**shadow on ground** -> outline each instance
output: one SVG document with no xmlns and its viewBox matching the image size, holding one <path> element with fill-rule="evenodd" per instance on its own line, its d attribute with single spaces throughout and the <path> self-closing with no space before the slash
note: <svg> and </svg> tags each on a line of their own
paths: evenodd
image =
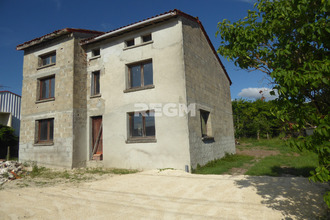
<svg viewBox="0 0 330 220">
<path fill-rule="evenodd" d="M 330 189 L 329 184 L 313 183 L 309 182 L 308 178 L 298 177 L 280 177 L 258 176 L 247 176 L 244 180 L 236 180 L 236 184 L 239 188 L 254 187 L 259 195 L 263 198 L 262 203 L 268 207 L 279 211 L 284 215 L 286 220 L 293 219 L 327 219 L 330 213 L 323 199 L 323 196 L 326 191 Z"/>
</svg>

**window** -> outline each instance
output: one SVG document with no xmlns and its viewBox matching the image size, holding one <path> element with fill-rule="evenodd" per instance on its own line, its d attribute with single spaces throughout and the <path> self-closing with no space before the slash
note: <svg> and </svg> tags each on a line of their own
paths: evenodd
<svg viewBox="0 0 330 220">
<path fill-rule="evenodd" d="M 100 71 L 94 71 L 96 72 L 92 72 L 91 87 L 91 94 L 92 96 L 97 95 L 101 94 L 100 93 Z"/>
<path fill-rule="evenodd" d="M 153 85 L 153 69 L 152 62 L 150 61 L 146 62 L 145 62 L 129 66 L 129 84 L 128 82 L 129 88 L 131 88 L 144 87 L 149 85 Z"/>
<path fill-rule="evenodd" d="M 152 40 L 151 34 L 147 34 L 149 35 L 142 36 L 142 42 L 148 42 Z"/>
<path fill-rule="evenodd" d="M 40 89 L 39 93 L 39 100 L 54 98 L 55 79 L 55 76 L 52 76 L 47 78 L 41 79 L 39 81 L 39 85 Z"/>
<path fill-rule="evenodd" d="M 127 40 L 126 43 L 126 47 L 134 46 L 135 44 L 134 39 L 129 39 L 131 40 Z"/>
<path fill-rule="evenodd" d="M 38 120 L 37 123 L 37 143 L 46 143 L 53 142 L 54 123 L 54 119 L 52 118 L 53 119 L 48 119 Z"/>
<path fill-rule="evenodd" d="M 200 110 L 201 127 L 202 138 L 207 138 L 212 137 L 211 125 L 210 120 L 210 112 L 202 110 Z"/>
<path fill-rule="evenodd" d="M 56 52 L 54 52 L 44 55 L 40 56 L 39 61 L 39 65 L 40 67 L 49 65 L 54 64 L 56 64 Z"/>
<path fill-rule="evenodd" d="M 154 112 L 152 111 L 147 111 L 145 112 L 136 112 L 128 113 L 129 121 L 129 138 L 132 139 L 154 139 L 155 137 L 155 125 Z"/>
<path fill-rule="evenodd" d="M 93 49 L 92 52 L 92 57 L 95 57 L 100 55 L 100 48 L 96 48 L 98 49 Z"/>
</svg>

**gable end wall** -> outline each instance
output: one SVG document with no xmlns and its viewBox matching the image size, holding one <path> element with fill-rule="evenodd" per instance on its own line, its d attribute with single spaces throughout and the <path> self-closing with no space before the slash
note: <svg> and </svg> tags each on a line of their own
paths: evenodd
<svg viewBox="0 0 330 220">
<path fill-rule="evenodd" d="M 197 164 L 204 165 L 209 161 L 223 157 L 227 153 L 231 154 L 235 153 L 234 135 L 232 110 L 230 92 L 230 83 L 221 66 L 214 54 L 204 34 L 200 28 L 199 24 L 188 19 L 182 17 L 183 29 L 183 39 L 184 55 L 186 87 L 187 101 L 188 105 L 196 102 L 196 117 L 190 116 L 188 120 L 191 166 L 192 168 L 196 168 Z M 212 135 L 215 141 L 210 143 L 204 143 L 202 140 L 200 114 L 200 109 L 209 111 L 211 116 Z"/>
</svg>

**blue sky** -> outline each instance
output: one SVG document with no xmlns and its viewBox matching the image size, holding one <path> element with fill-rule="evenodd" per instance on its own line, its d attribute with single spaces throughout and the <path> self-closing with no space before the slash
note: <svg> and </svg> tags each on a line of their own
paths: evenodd
<svg viewBox="0 0 330 220">
<path fill-rule="evenodd" d="M 78 0 L 0 0 L 0 48 L 0 85 L 5 86 L 2 90 L 8 90 L 21 95 L 22 79 L 23 51 L 16 51 L 16 46 L 24 42 L 66 27 L 75 28 L 80 28 L 103 31 L 107 31 L 151 17 L 176 8 L 200 19 L 215 48 L 219 48 L 220 38 L 215 37 L 218 22 L 227 19 L 231 21 L 235 21 L 246 16 L 248 9 L 252 10 L 256 0 L 148 0 L 130 1 L 96 0 L 92 1 Z M 223 63 L 233 83 L 231 87 L 231 95 L 232 99 L 243 97 L 248 98 L 253 98 L 259 95 L 260 88 L 267 88 L 269 81 L 265 79 L 266 75 L 260 72 L 249 72 L 241 70 L 232 63 L 220 56 Z"/>
</svg>

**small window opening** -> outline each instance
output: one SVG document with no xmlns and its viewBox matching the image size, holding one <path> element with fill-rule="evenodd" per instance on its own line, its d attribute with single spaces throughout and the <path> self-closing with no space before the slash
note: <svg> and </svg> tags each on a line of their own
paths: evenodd
<svg viewBox="0 0 330 220">
<path fill-rule="evenodd" d="M 41 55 L 39 58 L 39 67 L 45 66 L 53 64 L 56 64 L 56 52 L 53 52 L 45 55 Z"/>
<path fill-rule="evenodd" d="M 147 34 L 149 35 L 142 36 L 142 41 L 144 42 L 148 42 L 152 40 L 152 38 L 151 34 Z"/>
<path fill-rule="evenodd" d="M 135 44 L 134 39 L 129 39 L 131 40 L 127 40 L 126 43 L 126 47 L 134 46 Z"/>
<path fill-rule="evenodd" d="M 100 54 L 100 48 L 99 48 L 92 50 L 92 57 L 99 56 Z"/>
</svg>

